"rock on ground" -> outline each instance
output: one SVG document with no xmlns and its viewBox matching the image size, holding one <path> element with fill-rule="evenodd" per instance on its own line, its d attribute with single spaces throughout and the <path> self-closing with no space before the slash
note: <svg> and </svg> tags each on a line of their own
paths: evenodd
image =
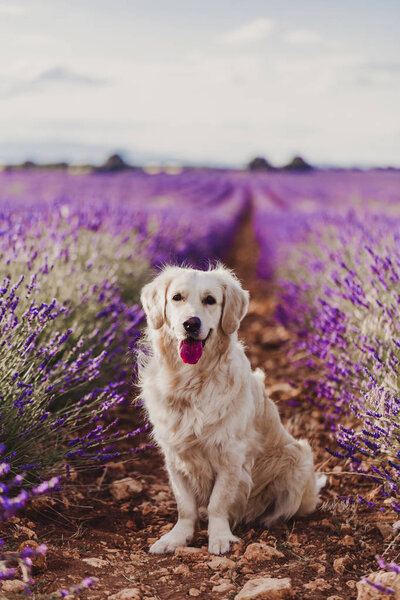
<svg viewBox="0 0 400 600">
<path fill-rule="evenodd" d="M 36 568 L 43 570 L 47 568 L 47 559 L 45 554 L 39 553 L 31 558 L 33 566 Z M 22 552 L 27 548 L 37 551 L 39 545 L 36 541 L 32 540 L 28 540 L 21 543 L 19 547 L 19 551 Z"/>
<path fill-rule="evenodd" d="M 143 486 L 141 482 L 137 480 L 130 477 L 125 478 L 117 481 L 112 482 L 109 486 L 109 490 L 114 499 L 118 501 L 125 500 L 138 495 L 143 491 Z"/>
<path fill-rule="evenodd" d="M 137 588 L 125 588 L 114 594 L 111 596 L 109 596 L 108 600 L 141 600 L 142 596 L 141 591 Z"/>
<path fill-rule="evenodd" d="M 223 582 L 219 584 L 214 586 L 213 585 L 212 592 L 217 593 L 229 593 L 235 591 L 235 586 L 231 583 Z"/>
<path fill-rule="evenodd" d="M 316 578 L 318 579 L 313 580 L 308 583 L 304 584 L 303 587 L 308 590 L 313 591 L 319 590 L 321 591 L 329 589 L 333 588 L 332 587 L 325 579 L 321 578 Z"/>
<path fill-rule="evenodd" d="M 218 570 L 218 571 L 222 570 L 233 569 L 236 567 L 236 563 L 232 560 L 222 556 L 216 556 L 213 558 L 207 563 L 208 567 L 212 569 L 213 570 Z"/>
<path fill-rule="evenodd" d="M 393 600 L 400 600 L 400 576 L 393 572 L 378 571 L 370 574 L 367 578 L 371 581 L 387 587 L 394 590 L 394 594 L 390 594 L 390 596 L 379 591 L 375 588 L 364 581 L 357 582 L 357 589 L 358 591 L 357 600 L 382 600 L 390 597 Z"/>
<path fill-rule="evenodd" d="M 285 578 L 281 579 L 266 577 L 260 577 L 248 581 L 236 597 L 235 600 L 284 600 L 293 598 L 293 591 L 290 578 Z"/>
<path fill-rule="evenodd" d="M 7 580 L 2 583 L 2 590 L 6 592 L 12 592 L 16 593 L 21 592 L 25 589 L 26 585 L 20 580 Z"/>
<path fill-rule="evenodd" d="M 284 554 L 273 547 L 263 542 L 253 543 L 249 544 L 243 556 L 248 560 L 270 560 L 274 558 L 283 558 Z"/>
<path fill-rule="evenodd" d="M 94 558 L 85 558 L 81 560 L 90 566 L 91 566 L 95 568 L 101 568 L 108 567 L 109 563 L 105 560 L 93 557 Z"/>
</svg>

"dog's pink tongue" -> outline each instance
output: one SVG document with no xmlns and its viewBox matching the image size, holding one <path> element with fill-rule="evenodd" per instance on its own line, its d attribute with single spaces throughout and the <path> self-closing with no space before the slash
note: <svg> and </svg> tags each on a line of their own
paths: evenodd
<svg viewBox="0 0 400 600">
<path fill-rule="evenodd" d="M 202 356 L 203 347 L 201 341 L 197 342 L 193 341 L 185 341 L 181 341 L 179 350 L 180 352 L 180 356 L 184 363 L 191 364 L 196 364 Z"/>
</svg>

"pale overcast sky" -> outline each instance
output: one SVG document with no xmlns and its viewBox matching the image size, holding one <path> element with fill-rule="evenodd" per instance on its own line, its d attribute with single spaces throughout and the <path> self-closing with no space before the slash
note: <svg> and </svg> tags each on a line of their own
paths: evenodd
<svg viewBox="0 0 400 600">
<path fill-rule="evenodd" d="M 0 160 L 7 161 L 29 158 L 47 160 L 98 161 L 113 150 L 124 150 L 134 162 L 159 158 L 241 165 L 255 155 L 264 155 L 278 165 L 298 153 L 314 163 L 349 165 L 400 165 L 400 0 L 109 0 L 0 0 Z"/>
</svg>

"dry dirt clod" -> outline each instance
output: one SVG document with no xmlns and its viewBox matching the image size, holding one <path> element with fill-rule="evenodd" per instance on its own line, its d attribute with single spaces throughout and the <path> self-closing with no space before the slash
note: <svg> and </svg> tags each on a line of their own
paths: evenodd
<svg viewBox="0 0 400 600">
<path fill-rule="evenodd" d="M 201 593 L 201 591 L 199 589 L 195 588 L 190 588 L 188 594 L 192 597 L 198 597 Z"/>
<path fill-rule="evenodd" d="M 340 596 L 336 595 L 332 595 L 327 598 L 327 600 L 342 600 L 344 599 Z"/>
<path fill-rule="evenodd" d="M 335 559 L 333 563 L 333 567 L 334 571 L 340 575 L 342 575 L 345 571 L 347 566 L 348 566 L 350 559 L 350 558 L 347 554 L 343 557 L 342 557 Z"/>
<path fill-rule="evenodd" d="M 103 568 L 109 566 L 109 565 L 108 561 L 94 557 L 90 558 L 85 558 L 81 560 L 90 566 L 96 568 Z"/>
<path fill-rule="evenodd" d="M 215 556 L 212 560 L 207 563 L 208 567 L 212 569 L 212 570 L 216 570 L 221 571 L 229 569 L 233 569 L 236 567 L 236 563 L 232 560 L 222 556 Z"/>
<path fill-rule="evenodd" d="M 109 486 L 109 490 L 114 499 L 118 501 L 125 500 L 138 495 L 143 491 L 143 486 L 141 482 L 137 480 L 130 477 L 125 478 L 117 481 L 112 482 Z"/>
<path fill-rule="evenodd" d="M 382 535 L 383 539 L 388 539 L 392 537 L 395 532 L 391 524 L 387 522 L 383 521 L 377 521 L 375 524 L 381 535 Z"/>
<path fill-rule="evenodd" d="M 304 588 L 311 591 L 315 591 L 317 590 L 322 591 L 327 590 L 332 588 L 332 587 L 326 580 L 321 578 L 318 578 L 308 583 L 303 585 Z"/>
<path fill-rule="evenodd" d="M 47 567 L 47 560 L 45 554 L 37 554 L 31 558 L 33 566 L 34 567 L 41 570 L 45 570 Z M 39 545 L 36 541 L 32 540 L 28 540 L 21 543 L 19 547 L 19 551 L 21 552 L 27 548 L 32 548 L 35 552 L 39 546 Z"/>
<path fill-rule="evenodd" d="M 354 580 L 349 580 L 346 582 L 346 586 L 353 590 L 356 589 L 356 584 L 358 583 Z"/>
<path fill-rule="evenodd" d="M 368 575 L 367 579 L 375 583 L 378 583 L 394 590 L 394 593 L 389 596 L 380 592 L 375 588 L 364 581 L 359 581 L 356 585 L 358 593 L 357 600 L 382 600 L 389 597 L 393 600 L 400 600 L 400 578 L 396 573 L 392 572 L 378 571 L 379 572 L 374 572 Z"/>
<path fill-rule="evenodd" d="M 36 532 L 31 529 L 30 528 L 23 525 L 17 525 L 17 537 L 21 537 L 22 536 L 26 537 L 30 539 L 37 538 L 37 536 Z"/>
<path fill-rule="evenodd" d="M 354 547 L 355 546 L 355 542 L 353 537 L 349 535 L 345 535 L 340 541 L 339 543 L 344 546 L 350 547 Z"/>
<path fill-rule="evenodd" d="M 196 554 L 201 554 L 203 553 L 202 549 L 194 547 L 187 546 L 184 546 L 176 548 L 175 553 L 176 556 L 190 556 Z"/>
<path fill-rule="evenodd" d="M 214 586 L 213 585 L 212 592 L 219 593 L 228 593 L 232 592 L 236 589 L 234 585 L 231 583 L 223 582 L 219 584 Z"/>
<path fill-rule="evenodd" d="M 281 579 L 266 577 L 260 577 L 248 581 L 236 597 L 235 600 L 284 600 L 293 598 L 293 591 L 290 578 L 285 578 Z"/>
<path fill-rule="evenodd" d="M 189 575 L 190 571 L 188 566 L 184 564 L 181 564 L 174 568 L 173 571 L 174 574 L 178 574 L 186 576 Z"/>
<path fill-rule="evenodd" d="M 122 479 L 126 472 L 125 464 L 122 462 L 108 462 L 106 468 L 106 473 L 108 478 L 111 479 L 115 479 L 117 478 Z"/>
<path fill-rule="evenodd" d="M 11 592 L 16 593 L 21 592 L 25 589 L 25 585 L 22 581 L 18 580 L 7 580 L 2 583 L 2 590 L 6 592 Z"/>
<path fill-rule="evenodd" d="M 139 588 L 125 588 L 114 594 L 111 596 L 109 596 L 108 600 L 142 600 L 142 594 Z"/>
<path fill-rule="evenodd" d="M 272 546 L 262 542 L 255 543 L 249 544 L 244 553 L 243 557 L 248 560 L 254 560 L 258 561 L 265 560 L 271 560 L 274 558 L 283 558 L 284 554 Z"/>
</svg>

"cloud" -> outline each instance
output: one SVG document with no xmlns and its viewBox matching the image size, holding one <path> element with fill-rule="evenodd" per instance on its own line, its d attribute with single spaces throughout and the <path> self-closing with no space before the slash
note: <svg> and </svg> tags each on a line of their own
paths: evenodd
<svg viewBox="0 0 400 600">
<path fill-rule="evenodd" d="M 62 66 L 57 66 L 45 70 L 41 72 L 33 78 L 26 80 L 19 80 L 11 82 L 6 90 L 6 96 L 16 96 L 23 93 L 35 92 L 42 91 L 50 87 L 53 88 L 61 85 L 74 86 L 99 86 L 107 84 L 110 80 L 78 72 Z"/>
<path fill-rule="evenodd" d="M 0 15 L 11 16 L 20 16 L 26 13 L 26 8 L 20 5 L 9 2 L 7 4 L 5 3 L 0 3 Z"/>
<path fill-rule="evenodd" d="M 317 32 L 311 30 L 303 29 L 299 29 L 286 32 L 284 36 L 284 41 L 291 44 L 302 45 L 308 45 L 317 44 L 322 41 L 322 36 Z"/>
<path fill-rule="evenodd" d="M 102 78 L 94 77 L 90 75 L 75 72 L 64 67 L 58 66 L 49 69 L 41 73 L 33 80 L 33 84 L 42 82 L 63 83 L 73 84 L 94 85 L 102 85 L 108 81 Z"/>
<path fill-rule="evenodd" d="M 274 28 L 274 21 L 267 18 L 260 18 L 253 20 L 242 26 L 225 33 L 218 36 L 218 41 L 224 44 L 233 45 L 240 45 L 258 41 L 268 36 Z"/>
<path fill-rule="evenodd" d="M 343 83 L 346 85 L 353 83 L 362 88 L 374 88 L 376 89 L 398 91 L 400 87 L 400 63 L 392 62 L 362 62 L 359 64 L 355 65 L 353 69 L 343 74 Z"/>
</svg>

